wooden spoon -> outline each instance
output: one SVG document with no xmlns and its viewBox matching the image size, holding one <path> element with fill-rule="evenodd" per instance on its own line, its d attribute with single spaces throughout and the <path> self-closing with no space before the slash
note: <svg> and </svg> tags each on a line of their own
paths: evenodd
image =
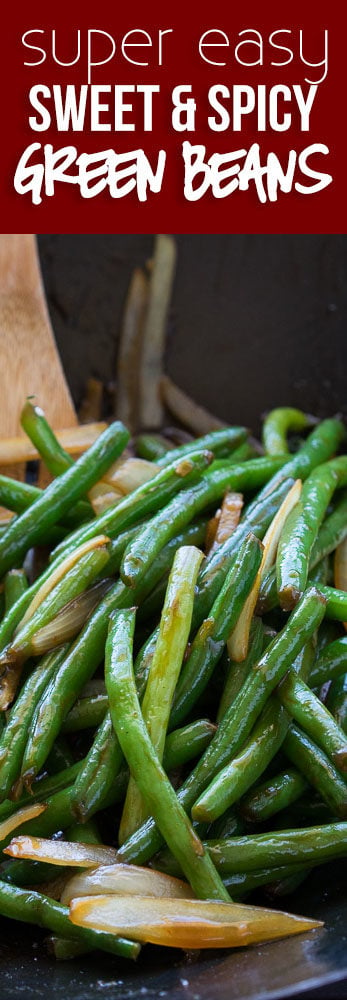
<svg viewBox="0 0 347 1000">
<path fill-rule="evenodd" d="M 0 414 L 0 437 L 11 437 L 20 433 L 20 413 L 27 395 L 35 396 L 38 404 L 43 408 L 49 421 L 55 430 L 77 425 L 77 418 L 56 346 L 47 308 L 41 275 L 35 237 L 31 234 L 0 234 L 0 345 L 2 362 L 0 369 L 0 396 L 2 403 Z"/>
</svg>

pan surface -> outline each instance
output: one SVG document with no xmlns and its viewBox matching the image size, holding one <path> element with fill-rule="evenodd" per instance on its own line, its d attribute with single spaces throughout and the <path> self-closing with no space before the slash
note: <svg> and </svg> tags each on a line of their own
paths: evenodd
<svg viewBox="0 0 347 1000">
<path fill-rule="evenodd" d="M 5 1000 L 18 1000 L 23 996 L 37 1000 L 53 990 L 56 1000 L 87 1000 L 105 996 L 117 1000 L 221 1000 L 276 1000 L 283 997 L 305 998 L 322 996 L 339 1000 L 346 998 L 347 966 L 347 864 L 334 862 L 313 873 L 300 891 L 282 900 L 282 907 L 324 920 L 326 926 L 311 933 L 243 950 L 202 952 L 191 958 L 176 950 L 145 948 L 136 965 L 100 953 L 61 964 L 47 956 L 43 944 L 43 936 L 33 929 L 16 923 L 2 922 L 0 953 L 1 997 Z"/>
<path fill-rule="evenodd" d="M 347 307 L 347 238 L 343 236 L 182 236 L 178 237 L 178 266 L 170 321 L 166 370 L 183 388 L 225 420 L 247 423 L 255 428 L 263 411 L 281 403 L 301 406 L 322 416 L 346 410 L 345 334 Z M 298 892 L 282 901 L 282 907 L 325 920 L 323 930 L 247 950 L 206 952 L 191 958 L 177 951 L 145 948 L 136 965 L 129 965 L 101 953 L 60 964 L 48 957 L 43 946 L 44 934 L 23 925 L 2 921 L 0 943 L 0 987 L 3 1000 L 25 997 L 39 1000 L 53 990 L 57 999 L 83 1000 L 105 996 L 119 1000 L 153 1000 L 160 997 L 176 1000 L 270 1000 L 282 997 L 346 998 L 347 966 L 347 866 L 343 862 L 314 871 Z M 45 236 L 40 237 L 41 258 L 54 330 L 75 403 L 79 403 L 88 374 L 113 382 L 116 352 L 116 333 L 132 268 L 148 259 L 152 250 L 152 236 Z"/>
</svg>

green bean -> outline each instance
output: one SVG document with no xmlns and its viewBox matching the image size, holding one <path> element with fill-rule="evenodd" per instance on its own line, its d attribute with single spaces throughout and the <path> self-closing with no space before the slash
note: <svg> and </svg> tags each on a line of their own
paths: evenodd
<svg viewBox="0 0 347 1000">
<path fill-rule="evenodd" d="M 190 633 L 197 576 L 202 558 L 202 552 L 194 546 L 181 546 L 177 551 L 172 565 L 155 648 L 149 672 L 142 703 L 142 712 L 155 750 L 162 761 L 164 746 L 172 702 Z"/>
<path fill-rule="evenodd" d="M 219 771 L 192 808 L 192 816 L 195 821 L 209 822 L 217 818 L 239 799 L 261 776 L 282 745 L 290 723 L 290 715 L 279 702 L 277 697 L 272 695 L 262 711 L 248 739 L 239 752 L 226 766 Z M 292 675 L 296 678 L 296 671 L 308 675 L 314 655 L 313 647 L 307 643 L 284 679 Z M 277 690 L 278 697 L 281 689 L 280 684 Z"/>
<path fill-rule="evenodd" d="M 66 655 L 68 647 L 64 647 L 46 655 L 28 677 L 23 686 L 19 695 L 10 712 L 6 726 L 1 735 L 0 742 L 0 799 L 6 798 L 20 774 L 22 759 L 36 706 L 49 681 Z"/>
<path fill-rule="evenodd" d="M 262 615 L 274 609 L 278 604 L 278 599 L 276 573 L 276 566 L 272 566 L 262 577 L 256 609 L 257 614 Z"/>
<path fill-rule="evenodd" d="M 39 772 L 45 761 L 56 737 L 59 733 L 63 720 L 74 703 L 86 681 L 93 675 L 103 656 L 109 614 L 118 604 L 123 585 L 115 584 L 92 614 L 65 658 L 45 689 L 36 709 L 22 763 L 22 774 L 24 782 L 29 786 L 34 776 Z"/>
<path fill-rule="evenodd" d="M 203 475 L 200 482 L 175 497 L 153 517 L 126 549 L 121 566 L 121 576 L 129 586 L 133 586 L 148 569 L 160 549 L 176 531 L 180 530 L 198 514 L 221 498 L 226 489 L 254 489 L 268 479 L 274 468 L 273 462 L 281 464 L 281 459 L 258 458 L 236 465 L 223 462 L 223 468 L 215 469 L 214 464 Z"/>
<path fill-rule="evenodd" d="M 249 734 L 271 692 L 281 679 L 306 642 L 311 638 L 324 614 L 324 600 L 315 589 L 306 592 L 281 633 L 272 641 L 259 662 L 252 670 L 243 687 L 226 713 L 220 723 L 215 736 L 199 762 L 179 790 L 178 796 L 185 809 L 189 809 L 218 772 L 238 751 Z M 153 820 L 149 820 L 119 850 L 120 859 L 141 863 L 149 859 L 161 845 L 161 838 Z"/>
<path fill-rule="evenodd" d="M 347 620 L 347 592 L 338 589 L 327 585 L 320 584 L 319 589 L 326 600 L 326 616 L 335 620 L 343 622 Z"/>
<path fill-rule="evenodd" d="M 143 721 L 135 686 L 131 657 L 131 647 L 135 621 L 134 609 L 120 613 L 112 619 L 106 644 L 105 677 L 110 703 L 112 721 L 119 741 L 132 773 L 136 774 L 138 785 L 150 812 L 158 822 L 162 833 L 179 862 L 195 893 L 199 898 L 230 899 L 208 856 L 205 852 L 160 764 Z"/>
<path fill-rule="evenodd" d="M 261 542 L 251 533 L 245 540 L 206 619 L 203 622 L 193 641 L 189 655 L 177 684 L 170 717 L 170 728 L 175 728 L 187 715 L 197 699 L 205 688 L 220 657 L 228 637 L 235 626 L 246 599 L 252 587 L 261 562 L 262 552 Z"/>
<path fill-rule="evenodd" d="M 251 458 L 259 457 L 263 452 L 256 447 L 257 442 L 254 442 L 254 439 L 250 438 L 238 446 L 233 449 L 231 454 L 226 458 L 234 464 L 247 461 Z M 221 468 L 225 463 L 225 459 L 221 459 L 220 457 L 216 457 L 214 463 L 215 469 Z"/>
<path fill-rule="evenodd" d="M 105 798 L 111 791 L 118 779 L 124 760 L 123 755 L 113 728 L 109 709 L 96 733 L 91 747 L 87 754 L 81 771 L 75 783 L 72 795 L 72 806 L 73 814 L 77 820 L 83 822 L 96 812 L 101 806 Z"/>
<path fill-rule="evenodd" d="M 313 471 L 304 484 L 299 501 L 290 513 L 284 525 L 279 542 L 276 562 L 277 572 L 277 589 L 281 607 L 285 610 L 290 610 L 298 600 L 306 585 L 312 548 L 327 507 L 336 487 L 347 482 L 347 456 L 332 460 L 328 463 L 324 463 Z"/>
<path fill-rule="evenodd" d="M 289 452 L 287 441 L 287 435 L 290 430 L 297 433 L 311 427 L 317 422 L 315 418 L 310 415 L 305 413 L 298 409 L 287 407 L 281 407 L 273 410 L 268 414 L 263 423 L 262 438 L 265 451 L 271 455 L 281 455 Z"/>
<path fill-rule="evenodd" d="M 334 620 L 343 622 L 347 620 L 347 593 L 336 588 L 320 583 L 318 588 L 326 601 L 326 616 Z M 257 612 L 261 614 L 265 613 L 274 608 L 278 602 L 276 580 L 273 570 L 270 570 L 263 582 L 260 598 L 257 607 Z M 311 579 L 308 584 L 311 585 Z"/>
<path fill-rule="evenodd" d="M 304 776 L 294 768 L 289 768 L 270 778 L 266 779 L 253 790 L 251 789 L 243 799 L 240 807 L 242 815 L 248 822 L 264 822 L 277 813 L 285 809 L 295 801 L 299 799 L 308 786 Z"/>
<path fill-rule="evenodd" d="M 324 646 L 319 654 L 315 663 L 312 668 L 310 676 L 310 685 L 315 688 L 319 687 L 328 680 L 333 680 L 339 677 L 347 671 L 347 636 L 338 638 Z"/>
<path fill-rule="evenodd" d="M 242 522 L 230 537 L 212 556 L 208 556 L 203 563 L 199 575 L 197 585 L 197 593 L 193 611 L 192 628 L 192 634 L 199 628 L 204 618 L 208 617 L 210 610 L 224 583 L 229 570 L 240 546 L 247 536 L 251 532 L 259 538 L 263 537 L 274 515 L 294 481 L 290 480 L 282 483 L 264 500 L 259 505 L 255 505 L 253 515 Z M 135 671 L 141 670 L 141 652 L 135 664 Z M 200 544 L 200 538 L 191 536 L 190 540 L 196 544 Z M 182 540 L 188 541 L 188 536 L 182 534 Z M 147 663 L 144 669 L 145 676 L 147 676 Z M 156 640 L 156 633 L 153 633 L 154 643 Z M 193 524 L 186 530 L 193 530 Z M 147 656 L 146 650 L 143 656 Z"/>
<path fill-rule="evenodd" d="M 239 663 L 230 660 L 228 672 L 217 714 L 217 722 L 220 722 L 226 711 L 231 705 L 241 689 L 253 666 L 260 658 L 263 646 L 263 627 L 260 619 L 254 619 L 251 626 L 250 640 L 248 653 L 246 659 Z"/>
<path fill-rule="evenodd" d="M 79 760 L 58 773 L 48 775 L 44 774 L 35 779 L 33 783 L 31 793 L 25 793 L 14 801 L 7 799 L 0 804 L 0 822 L 10 816 L 25 805 L 41 801 L 45 802 L 46 798 L 57 792 L 62 790 L 73 784 L 79 773 L 83 765 L 83 760 Z"/>
<path fill-rule="evenodd" d="M 277 699 L 271 697 L 262 712 L 252 731 L 249 739 L 239 753 L 215 777 L 195 803 L 191 812 L 194 821 L 211 822 L 224 813 L 228 807 L 236 803 L 263 773 L 281 746 L 287 732 L 290 721 L 290 717 L 283 707 L 278 705 Z"/>
<path fill-rule="evenodd" d="M 79 940 L 92 949 L 101 949 L 112 954 L 134 959 L 139 955 L 140 947 L 137 943 L 124 938 L 98 931 L 77 928 L 71 924 L 69 917 L 69 908 L 42 894 L 31 890 L 26 890 L 0 881 L 0 914 L 9 918 L 22 921 L 40 926 L 72 941 Z"/>
<path fill-rule="evenodd" d="M 274 868 L 266 867 L 253 871 L 240 871 L 227 874 L 223 874 L 223 881 L 225 886 L 232 895 L 233 899 L 237 899 L 259 888 L 267 887 L 273 884 L 275 879 L 293 878 L 308 871 L 304 865 L 286 864 Z M 182 872 L 175 859 L 169 851 L 162 851 L 156 858 L 156 867 L 165 874 L 178 878 L 182 877 Z"/>
<path fill-rule="evenodd" d="M 347 785 L 336 768 L 326 755 L 299 727 L 292 723 L 284 741 L 283 748 L 288 758 L 300 771 L 313 787 L 317 789 L 324 800 L 336 815 L 343 818 L 347 817 Z"/>
<path fill-rule="evenodd" d="M 160 762 L 163 756 L 165 740 L 173 697 L 189 637 L 196 583 L 199 567 L 204 554 L 194 546 L 181 546 L 176 552 L 171 570 L 161 617 L 157 641 L 150 667 L 142 704 L 142 712 L 152 744 Z M 119 830 L 120 843 L 141 824 L 148 814 L 134 778 L 130 777 L 128 789 Z"/>
<path fill-rule="evenodd" d="M 115 739 L 109 713 L 107 712 L 93 745 L 86 759 L 85 764 L 75 788 L 74 810 L 77 817 L 82 818 L 90 814 L 90 808 L 94 808 L 94 804 L 103 798 L 104 790 L 109 788 L 119 767 L 118 750 L 114 745 Z M 195 535 L 192 528 L 173 539 L 164 548 L 151 568 L 144 581 L 133 591 L 118 583 L 118 607 L 126 607 L 131 605 L 134 600 L 141 602 L 153 588 L 162 575 L 170 566 L 175 552 L 182 542 L 187 541 Z M 153 652 L 157 637 L 156 630 L 147 645 L 151 648 L 148 656 L 143 650 L 135 666 L 139 697 L 143 696 Z M 69 670 L 66 680 L 69 684 L 68 678 Z"/>
<path fill-rule="evenodd" d="M 125 531 L 147 518 L 164 505 L 178 492 L 197 480 L 202 472 L 211 461 L 211 453 L 206 451 L 199 451 L 173 463 L 164 469 L 159 471 L 157 475 L 130 493 L 114 507 L 108 509 L 91 523 L 74 532 L 67 541 L 58 546 L 54 553 L 54 557 L 58 559 L 65 555 L 83 542 L 100 533 L 105 533 L 111 538 L 117 538 L 120 533 Z"/>
<path fill-rule="evenodd" d="M 346 735 L 347 733 L 347 672 L 334 680 L 329 689 L 327 700 L 327 705 L 337 722 Z"/>
<path fill-rule="evenodd" d="M 347 853 L 347 823 L 340 822 L 318 827 L 312 827 L 231 838 L 229 841 L 208 841 L 208 850 L 223 877 L 232 873 L 257 871 L 262 868 L 276 868 L 280 865 L 319 864 L 332 858 L 344 857 Z"/>
<path fill-rule="evenodd" d="M 46 940 L 46 946 L 48 953 L 53 955 L 59 961 L 65 961 L 77 958 L 79 956 L 90 952 L 90 947 L 81 941 L 71 940 L 53 935 L 50 935 Z"/>
<path fill-rule="evenodd" d="M 137 618 L 138 623 L 146 622 L 151 619 L 159 617 L 163 606 L 168 579 L 167 572 L 158 582 L 138 609 Z M 181 544 L 189 544 L 203 547 L 206 535 L 207 519 L 200 519 L 197 522 L 190 525 L 178 536 L 181 540 Z"/>
<path fill-rule="evenodd" d="M 207 719 L 199 719 L 169 733 L 166 737 L 163 759 L 163 766 L 165 771 L 169 772 L 197 757 L 204 751 L 209 744 L 216 730 L 216 726 Z"/>
<path fill-rule="evenodd" d="M 94 696 L 82 697 L 73 707 L 63 724 L 63 730 L 67 732 L 86 728 L 90 726 L 95 726 L 101 723 L 108 705 L 107 695 L 100 693 Z M 202 543 L 205 531 L 206 521 L 191 525 L 183 532 L 170 542 L 161 555 L 161 559 L 156 565 L 155 575 L 160 574 L 160 562 L 161 560 L 164 568 L 164 560 L 169 571 L 171 560 L 167 558 L 170 554 L 174 555 L 176 547 L 187 544 L 198 545 Z M 153 588 L 140 605 L 138 616 L 139 621 L 148 617 L 150 605 L 152 594 L 155 595 L 160 588 L 166 590 L 167 582 L 167 573 Z M 157 629 L 151 638 L 151 651 L 153 651 L 157 638 Z M 148 676 L 149 663 L 143 673 L 144 687 Z M 143 668 L 139 666 L 137 673 Z M 140 613 L 145 609 L 144 616 Z M 150 575 L 147 581 L 151 582 Z"/>
<path fill-rule="evenodd" d="M 43 537 L 44 531 L 52 526 L 72 507 L 74 503 L 98 481 L 123 450 L 129 438 L 129 434 L 121 423 L 116 422 L 107 428 L 73 466 L 49 485 L 35 503 L 10 523 L 6 533 L 0 541 L 0 576 L 4 575 L 11 567 L 19 564 L 30 547 Z"/>
<path fill-rule="evenodd" d="M 289 477 L 300 478 L 305 481 L 313 469 L 334 455 L 345 436 L 345 430 L 341 421 L 334 419 L 329 419 L 323 421 L 312 431 L 299 451 L 290 457 L 282 467 L 269 481 L 261 491 L 248 509 L 248 515 L 251 515 L 256 504 L 262 503 L 271 492 L 276 489 L 281 481 Z"/>
<path fill-rule="evenodd" d="M 100 725 L 108 709 L 108 698 L 106 694 L 95 694 L 97 695 L 78 699 L 72 707 L 62 725 L 62 732 L 66 733 L 77 732 L 89 728 L 94 728 Z"/>
<path fill-rule="evenodd" d="M 39 499 L 43 497 L 44 491 L 38 487 L 12 479 L 4 475 L 0 475 L 0 504 L 17 514 L 21 514 L 26 511 Z M 64 526 L 66 534 L 67 529 L 75 528 L 93 516 L 93 512 L 89 504 L 84 500 L 79 500 L 71 510 L 66 511 L 59 521 L 59 527 L 54 527 L 49 530 L 45 528 L 44 537 L 46 540 L 46 537 L 55 544 L 62 539 L 59 533 Z"/>
<path fill-rule="evenodd" d="M 347 492 L 344 491 L 335 508 L 331 514 L 325 519 L 320 528 L 312 550 L 310 561 L 310 570 L 325 556 L 330 554 L 343 540 L 347 533 Z"/>
<path fill-rule="evenodd" d="M 135 443 L 135 447 L 136 455 L 142 458 L 158 464 L 158 460 L 175 449 L 173 445 L 167 438 L 159 434 L 147 434 L 143 433 L 136 436 Z"/>
<path fill-rule="evenodd" d="M 74 464 L 73 458 L 63 449 L 46 419 L 44 414 L 40 407 L 33 404 L 30 399 L 27 399 L 21 413 L 21 425 L 27 435 L 36 448 L 47 468 L 53 477 L 59 476 Z"/>
<path fill-rule="evenodd" d="M 165 452 L 157 460 L 157 464 L 161 467 L 167 466 L 170 462 L 180 458 L 193 451 L 205 448 L 211 451 L 216 458 L 228 456 L 233 452 L 236 447 L 245 442 L 248 432 L 245 427 L 227 427 L 220 430 L 214 431 L 200 437 L 196 440 Z"/>
<path fill-rule="evenodd" d="M 118 789 L 117 802 L 124 797 L 129 777 L 128 772 L 120 770 L 124 764 L 123 756 L 119 750 L 119 746 L 109 715 L 101 725 L 86 759 L 79 767 L 79 772 L 72 795 L 72 806 L 74 815 L 80 820 L 96 812 L 103 802 L 105 797 L 111 793 L 116 779 Z M 198 756 L 209 744 L 216 728 L 209 720 L 202 719 L 189 724 L 167 735 L 164 748 L 163 765 L 168 773 Z M 34 781 L 33 789 L 39 783 Z"/>
<path fill-rule="evenodd" d="M 347 771 L 347 741 L 343 732 L 330 713 L 311 690 L 301 677 L 297 676 L 290 670 L 279 686 L 277 693 L 279 699 L 295 721 L 328 756 L 339 770 Z"/>
<path fill-rule="evenodd" d="M 5 613 L 7 613 L 12 607 L 28 589 L 28 581 L 24 569 L 15 569 L 10 571 L 6 574 L 4 583 L 5 589 Z"/>
</svg>

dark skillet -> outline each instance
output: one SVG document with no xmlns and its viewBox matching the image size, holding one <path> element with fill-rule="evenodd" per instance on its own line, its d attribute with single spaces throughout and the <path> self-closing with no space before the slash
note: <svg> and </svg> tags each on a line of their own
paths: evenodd
<svg viewBox="0 0 347 1000">
<path fill-rule="evenodd" d="M 296 405 L 322 416 L 346 410 L 347 237 L 343 236 L 208 236 L 184 235 L 178 237 L 178 266 L 173 298 L 167 356 L 167 371 L 185 389 L 225 420 L 257 426 L 261 413 L 277 404 Z M 244 951 L 203 953 L 191 959 L 180 952 L 146 948 L 135 967 L 101 953 L 61 965 L 48 957 L 42 944 L 44 935 L 20 924 L 1 922 L 0 955 L 1 997 L 38 999 L 53 991 L 56 999 L 88 1000 L 102 995 L 119 1000 L 153 1000 L 159 996 L 174 1000 L 270 1000 L 285 997 L 343 1000 L 346 996 L 347 960 L 347 866 L 342 862 L 325 866 L 312 874 L 297 892 L 282 902 L 290 910 L 324 919 L 324 930 Z M 68 378 L 78 404 L 88 373 L 112 382 L 116 356 L 115 335 L 131 270 L 151 254 L 152 236 L 45 236 L 40 237 L 40 250 L 53 323 Z"/>
</svg>

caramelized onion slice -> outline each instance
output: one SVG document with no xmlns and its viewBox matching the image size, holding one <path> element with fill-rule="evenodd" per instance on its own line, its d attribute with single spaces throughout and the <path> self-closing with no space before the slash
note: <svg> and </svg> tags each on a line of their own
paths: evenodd
<svg viewBox="0 0 347 1000">
<path fill-rule="evenodd" d="M 74 924 L 124 936 L 143 943 L 151 943 L 186 949 L 241 946 L 266 941 L 309 930 L 321 926 L 320 922 L 303 917 L 258 907 L 222 902 L 136 896 L 102 895 L 75 899 L 70 902 L 70 919 Z"/>
<path fill-rule="evenodd" d="M 18 828 L 21 824 L 37 817 L 46 809 L 46 805 L 42 803 L 33 803 L 20 809 L 0 823 L 0 841 L 3 841 L 13 830 Z"/>
<path fill-rule="evenodd" d="M 169 876 L 155 870 L 135 865 L 119 863 L 114 865 L 101 866 L 91 871 L 81 873 L 73 876 L 66 885 L 61 897 L 61 902 L 67 904 L 76 897 L 104 894 L 112 894 L 146 896 L 151 896 L 165 898 L 193 898 L 193 893 L 189 884 L 177 878 Z"/>
<path fill-rule="evenodd" d="M 116 852 L 113 848 L 101 845 L 88 844 L 58 840 L 52 840 L 44 838 L 23 835 L 13 838 L 4 853 L 16 858 L 23 858 L 50 863 L 56 865 L 90 867 L 101 865 L 114 864 L 116 860 Z"/>
</svg>

